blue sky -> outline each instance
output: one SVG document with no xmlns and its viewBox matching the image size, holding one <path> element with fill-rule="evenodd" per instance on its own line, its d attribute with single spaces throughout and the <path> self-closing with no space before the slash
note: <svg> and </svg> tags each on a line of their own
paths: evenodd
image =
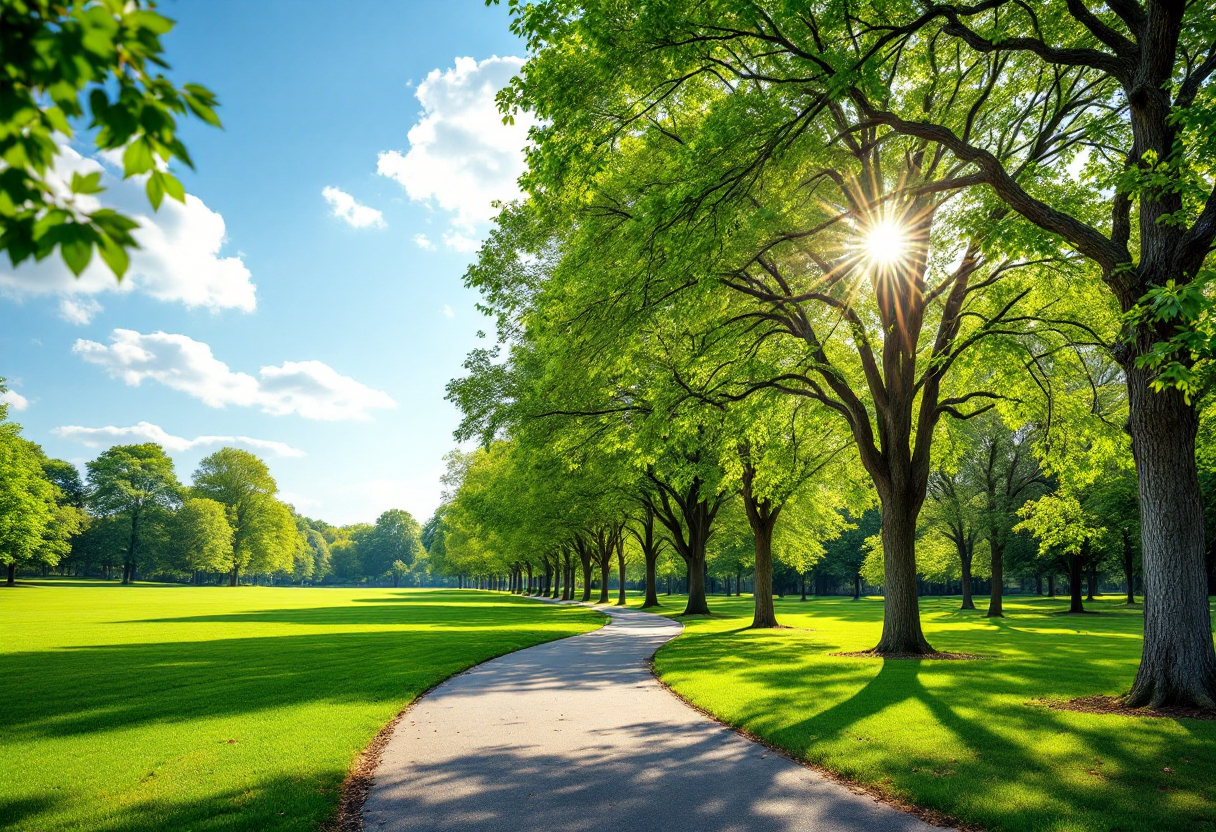
<svg viewBox="0 0 1216 832">
<path fill-rule="evenodd" d="M 179 172 L 195 200 L 151 214 L 134 185 L 111 179 L 108 164 L 79 143 L 64 165 L 108 171 L 106 202 L 149 216 L 129 281 L 119 290 L 100 268 L 73 281 L 56 262 L 14 270 L 0 263 L 0 374 L 9 378 L 14 419 L 52 455 L 82 464 L 108 445 L 163 437 L 185 482 L 201 457 L 223 444 L 245 445 L 266 458 L 286 498 L 305 514 L 338 523 L 373 520 L 384 509 L 402 506 L 423 521 L 439 503 L 439 475 L 459 416 L 443 398 L 443 388 L 489 321 L 474 310 L 475 295 L 460 284 L 474 246 L 487 229 L 490 198 L 513 196 L 522 130 L 503 128 L 489 103 L 489 91 L 511 75 L 524 48 L 508 31 L 506 11 L 478 0 L 310 2 L 182 0 L 162 3 L 161 11 L 179 22 L 165 42 L 175 80 L 203 82 L 221 99 L 222 132 L 191 122 L 183 132 L 198 170 Z"/>
</svg>

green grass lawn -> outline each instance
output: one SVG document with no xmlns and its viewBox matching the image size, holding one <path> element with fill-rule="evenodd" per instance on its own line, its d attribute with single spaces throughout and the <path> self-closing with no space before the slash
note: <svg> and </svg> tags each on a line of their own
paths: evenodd
<svg viewBox="0 0 1216 832">
<path fill-rule="evenodd" d="M 408 702 L 442 679 L 495 655 L 597 628 L 602 616 L 584 608 L 559 608 L 499 594 L 434 590 L 136 587 L 48 582 L 0 591 L 0 829 L 123 832 L 242 830 L 314 830 L 335 811 L 340 785 L 357 753 Z"/>
<path fill-rule="evenodd" d="M 881 630 L 882 599 L 778 600 L 778 619 L 792 629 L 750 632 L 751 598 L 709 597 L 710 608 L 722 617 L 687 619 L 685 633 L 658 652 L 655 666 L 661 679 L 699 707 L 803 759 L 905 800 L 996 832 L 1216 830 L 1216 721 L 1134 718 L 1055 711 L 1028 702 L 1124 692 L 1135 675 L 1141 642 L 1142 616 L 1108 598 L 1091 605 L 1100 615 L 1060 616 L 1068 600 L 1007 598 L 1005 619 L 989 620 L 980 612 L 959 612 L 959 599 L 921 598 L 924 628 L 937 649 L 984 655 L 983 661 L 877 660 L 828 656 L 830 652 L 864 650 L 876 644 Z M 660 597 L 668 615 L 682 611 L 684 598 Z"/>
</svg>

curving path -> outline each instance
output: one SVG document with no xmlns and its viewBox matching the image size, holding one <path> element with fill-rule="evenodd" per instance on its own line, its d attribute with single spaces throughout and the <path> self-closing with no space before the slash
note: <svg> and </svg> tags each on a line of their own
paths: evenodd
<svg viewBox="0 0 1216 832">
<path fill-rule="evenodd" d="M 397 727 L 383 754 L 364 808 L 364 829 L 370 832 L 472 830 L 480 832 L 567 831 L 616 828 L 649 832 L 922 832 L 934 828 L 913 817 L 855 793 L 715 723 L 667 692 L 652 676 L 646 661 L 682 628 L 678 623 L 650 614 L 605 607 L 611 623 L 597 631 L 530 648 L 485 663 L 442 684 L 414 704 Z"/>
</svg>

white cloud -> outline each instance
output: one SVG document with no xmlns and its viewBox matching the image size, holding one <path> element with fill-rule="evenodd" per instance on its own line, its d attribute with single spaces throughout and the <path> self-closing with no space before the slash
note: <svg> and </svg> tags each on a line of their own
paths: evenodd
<svg viewBox="0 0 1216 832">
<path fill-rule="evenodd" d="M 423 107 L 421 118 L 408 132 L 409 151 L 387 150 L 379 154 L 377 172 L 401 183 L 410 199 L 435 205 L 449 213 L 452 225 L 469 235 L 494 216 L 493 200 L 509 201 L 521 195 L 516 181 L 525 168 L 523 152 L 529 127 L 537 122 L 527 114 L 517 114 L 514 125 L 504 125 L 494 97 L 520 69 L 525 59 L 507 56 L 490 58 L 480 62 L 468 57 L 457 58 L 453 69 L 431 71 L 414 93 Z"/>
<path fill-rule="evenodd" d="M 450 305 L 445 304 L 442 308 L 442 313 L 446 318 L 451 319 L 455 319 L 455 314 L 453 310 Z"/>
<path fill-rule="evenodd" d="M 481 243 L 476 239 L 456 231 L 452 231 L 443 233 L 442 238 L 445 246 L 450 249 L 462 253 L 471 253 L 476 251 Z"/>
<path fill-rule="evenodd" d="M 322 501 L 292 492 L 280 491 L 277 496 L 280 500 L 293 506 L 298 510 L 313 508 L 318 508 L 322 506 Z"/>
<path fill-rule="evenodd" d="M 159 332 L 146 334 L 124 329 L 115 329 L 108 345 L 84 339 L 78 340 L 72 349 L 85 360 L 104 368 L 109 375 L 135 387 L 149 379 L 186 393 L 212 407 L 238 406 L 257 407 L 273 415 L 297 414 L 305 418 L 323 420 L 368 419 L 370 410 L 396 407 L 396 402 L 387 394 L 338 373 L 323 362 L 312 360 L 260 367 L 258 378 L 243 372 L 235 372 L 213 355 L 210 346 L 184 335 Z"/>
<path fill-rule="evenodd" d="M 20 394 L 12 390 L 8 390 L 0 394 L 0 404 L 6 405 L 15 411 L 23 411 L 27 409 L 29 405 L 29 400 Z"/>
<path fill-rule="evenodd" d="M 365 228 L 369 227 L 384 228 L 386 224 L 381 211 L 360 203 L 351 195 L 336 187 L 328 186 L 322 189 L 323 198 L 330 204 L 332 216 L 341 218 L 349 225 L 355 228 Z"/>
<path fill-rule="evenodd" d="M 413 240 L 417 246 L 424 250 L 432 251 L 436 248 L 435 244 L 424 234 L 421 233 L 414 235 Z"/>
<path fill-rule="evenodd" d="M 243 445 L 252 449 L 266 451 L 281 457 L 304 457 L 306 452 L 281 442 L 241 436 L 201 436 L 190 439 L 169 434 L 157 425 L 142 420 L 134 426 L 126 427 L 109 426 L 97 428 L 78 426 L 65 426 L 52 429 L 51 434 L 68 440 L 77 442 L 91 448 L 105 447 L 117 444 L 133 444 L 145 442 L 154 442 L 173 452 L 183 452 L 214 445 Z"/>
<path fill-rule="evenodd" d="M 56 293 L 67 296 L 92 296 L 107 292 L 140 292 L 163 301 L 216 310 L 233 308 L 251 312 L 256 306 L 256 289 L 242 257 L 220 255 L 227 237 L 223 217 L 195 196 L 188 195 L 185 205 L 167 197 L 158 211 L 151 215 L 144 192 L 144 178 L 121 181 L 95 159 L 87 158 L 65 145 L 55 169 L 64 182 L 74 173 L 103 172 L 102 184 L 107 188 L 100 201 L 94 197 L 78 197 L 77 201 L 83 210 L 92 210 L 102 204 L 122 211 L 141 224 L 133 233 L 141 248 L 131 251 L 130 267 L 120 283 L 96 255 L 79 279 L 73 276 L 57 254 L 39 263 L 28 261 L 15 268 L 7 265 L 0 269 L 0 292 L 15 298 Z M 61 306 L 60 315 L 78 323 L 96 301 L 79 301 L 74 310 Z M 54 185 L 62 190 L 67 187 L 57 180 Z"/>
<path fill-rule="evenodd" d="M 72 324 L 81 325 L 88 324 L 94 316 L 103 310 L 102 305 L 94 299 L 87 297 L 80 298 L 64 297 L 60 299 L 59 314 L 62 319 Z"/>
</svg>

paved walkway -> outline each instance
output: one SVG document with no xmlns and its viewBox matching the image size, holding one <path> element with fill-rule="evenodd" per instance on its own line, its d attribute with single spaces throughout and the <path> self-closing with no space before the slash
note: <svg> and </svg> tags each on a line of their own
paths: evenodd
<svg viewBox="0 0 1216 832">
<path fill-rule="evenodd" d="M 933 827 L 841 786 L 711 721 L 670 694 L 653 679 L 645 661 L 682 629 L 678 623 L 646 613 L 602 607 L 613 621 L 597 631 L 534 647 L 487 662 L 440 685 L 410 708 L 386 747 L 364 808 L 364 830 L 516 832 L 616 829 L 652 832 L 924 832 Z"/>
</svg>

